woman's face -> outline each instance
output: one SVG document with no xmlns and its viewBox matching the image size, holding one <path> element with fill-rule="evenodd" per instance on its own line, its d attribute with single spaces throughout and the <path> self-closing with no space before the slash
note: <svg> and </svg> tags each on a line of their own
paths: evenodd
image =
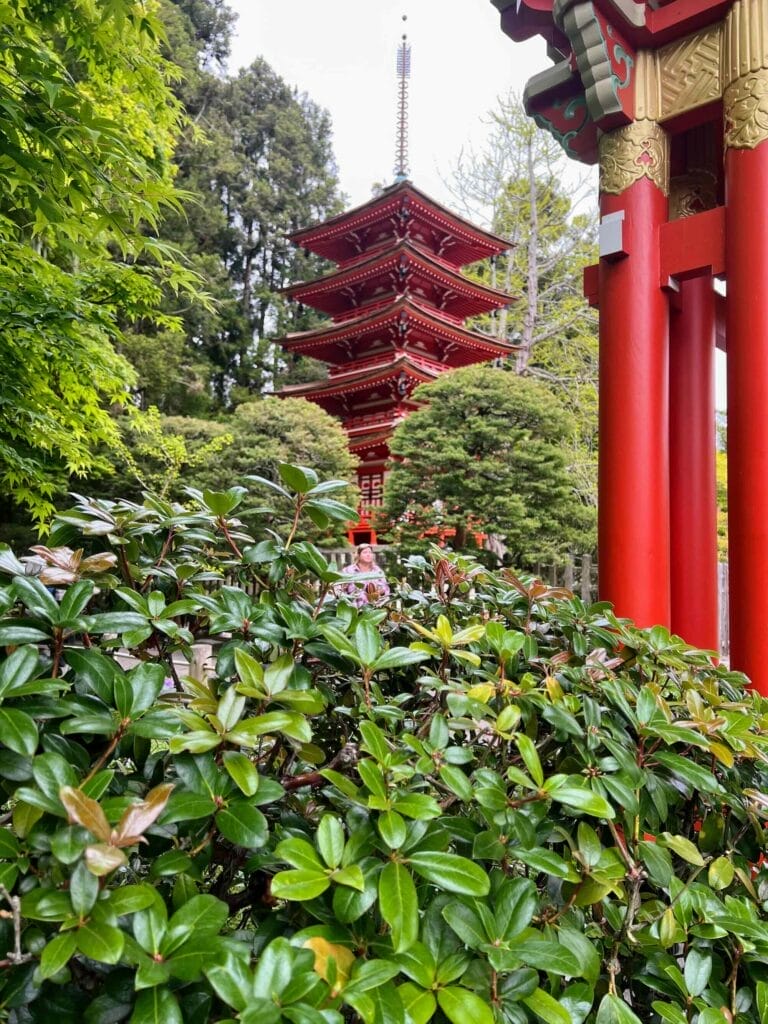
<svg viewBox="0 0 768 1024">
<path fill-rule="evenodd" d="M 359 550 L 357 558 L 358 563 L 362 566 L 370 566 L 374 564 L 374 557 L 372 549 L 370 546 L 364 546 Z"/>
</svg>

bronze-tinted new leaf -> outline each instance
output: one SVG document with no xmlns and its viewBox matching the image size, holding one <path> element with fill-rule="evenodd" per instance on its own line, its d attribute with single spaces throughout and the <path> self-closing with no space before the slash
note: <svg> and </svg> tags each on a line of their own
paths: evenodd
<svg viewBox="0 0 768 1024">
<path fill-rule="evenodd" d="M 161 814 L 173 789 L 173 784 L 162 784 L 152 789 L 148 794 L 146 800 L 134 804 L 125 811 L 117 827 L 112 834 L 111 841 L 114 846 L 129 846 L 134 845 L 140 841 L 144 832 Z"/>
<path fill-rule="evenodd" d="M 101 877 L 126 864 L 127 859 L 123 851 L 114 846 L 106 844 L 95 844 L 86 848 L 85 853 L 85 861 L 89 871 L 94 875 Z"/>
<path fill-rule="evenodd" d="M 117 563 L 117 555 L 107 552 L 100 552 L 83 559 L 80 565 L 80 571 L 81 575 L 89 575 L 103 573 L 114 567 Z"/>
<path fill-rule="evenodd" d="M 67 811 L 70 821 L 78 824 L 85 828 L 103 842 L 109 843 L 111 831 L 109 823 L 101 807 L 98 802 L 88 797 L 81 790 L 68 786 L 60 788 L 59 796 Z"/>
<path fill-rule="evenodd" d="M 83 559 L 83 549 L 73 550 L 66 546 L 51 548 L 44 545 L 37 545 L 30 548 L 47 564 L 38 577 L 46 585 L 66 585 L 74 582 L 82 576 L 102 573 L 114 567 L 117 563 L 117 556 L 109 552 L 100 552 Z"/>
</svg>

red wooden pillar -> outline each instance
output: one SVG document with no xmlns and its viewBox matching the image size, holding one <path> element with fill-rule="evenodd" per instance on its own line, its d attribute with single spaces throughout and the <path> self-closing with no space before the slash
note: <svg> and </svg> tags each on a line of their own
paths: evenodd
<svg viewBox="0 0 768 1024">
<path fill-rule="evenodd" d="M 731 130 L 726 132 L 726 198 L 726 261 L 727 283 L 726 320 L 728 348 L 728 470 L 730 647 L 732 667 L 746 673 L 760 692 L 768 695 L 768 301 L 765 290 L 768 279 L 768 135 L 763 128 L 762 139 L 754 148 L 739 148 L 734 142 L 756 140 L 753 131 L 737 132 L 739 124 L 732 120 Z M 763 81 L 768 89 L 768 72 L 763 72 Z M 740 127 L 750 128 L 745 120 Z"/>
<path fill-rule="evenodd" d="M 680 282 L 680 295 L 670 318 L 670 518 L 672 630 L 699 648 L 719 650 L 719 609 L 718 592 L 714 366 L 715 342 L 715 296 L 711 277 L 707 275 Z"/>
<path fill-rule="evenodd" d="M 652 121 L 640 121 L 604 135 L 600 147 L 601 225 L 601 259 L 599 273 L 600 336 L 600 436 L 598 530 L 600 597 L 612 601 L 618 615 L 631 617 L 641 626 L 670 623 L 668 402 L 668 300 L 660 285 L 659 231 L 667 216 L 667 142 L 663 131 Z"/>
</svg>

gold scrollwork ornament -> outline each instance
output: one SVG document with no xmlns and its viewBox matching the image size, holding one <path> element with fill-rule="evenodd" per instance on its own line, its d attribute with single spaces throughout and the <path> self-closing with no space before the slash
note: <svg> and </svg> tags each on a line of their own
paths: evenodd
<svg viewBox="0 0 768 1024">
<path fill-rule="evenodd" d="M 705 210 L 711 209 L 717 205 L 717 180 L 714 173 L 704 170 L 695 170 L 686 174 L 673 177 L 670 182 L 669 201 L 669 219 L 673 220 L 695 215 Z"/>
<path fill-rule="evenodd" d="M 610 194 L 621 194 L 631 185 L 644 177 L 650 179 L 666 196 L 668 192 L 669 174 L 669 148 L 667 135 L 656 122 L 649 120 L 639 120 L 605 134 L 600 138 L 600 192 Z"/>
<path fill-rule="evenodd" d="M 768 139 L 768 69 L 762 68 L 738 78 L 726 88 L 724 96 L 725 143 L 728 148 L 741 149 L 751 149 Z"/>
</svg>

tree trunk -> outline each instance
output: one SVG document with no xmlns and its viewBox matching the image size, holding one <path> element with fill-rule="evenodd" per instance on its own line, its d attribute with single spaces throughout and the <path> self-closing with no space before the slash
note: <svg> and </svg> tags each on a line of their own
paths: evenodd
<svg viewBox="0 0 768 1024">
<path fill-rule="evenodd" d="M 516 355 L 516 372 L 520 374 L 525 372 L 531 357 L 538 304 L 538 253 L 539 239 L 537 186 L 533 147 L 533 138 L 528 136 L 526 151 L 526 161 L 529 191 L 529 229 L 527 247 L 526 306 L 519 349 Z"/>
</svg>

